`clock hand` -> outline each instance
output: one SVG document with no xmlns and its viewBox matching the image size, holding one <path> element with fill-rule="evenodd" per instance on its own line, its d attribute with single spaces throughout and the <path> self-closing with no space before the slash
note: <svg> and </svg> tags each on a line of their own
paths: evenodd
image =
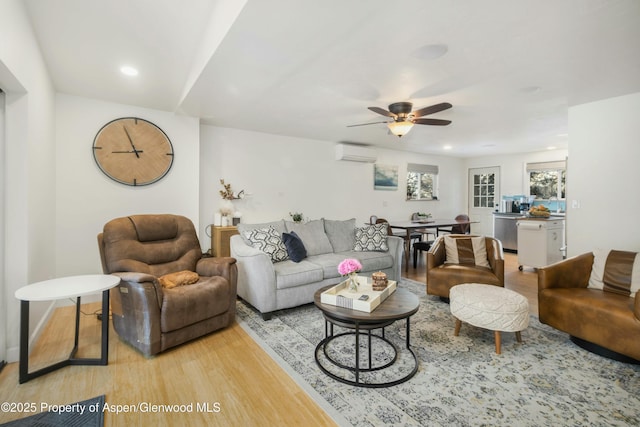
<svg viewBox="0 0 640 427">
<path fill-rule="evenodd" d="M 133 151 L 136 155 L 136 157 L 140 157 L 138 153 L 141 151 L 138 151 L 134 145 L 131 137 L 126 127 L 126 126 L 123 125 L 123 128 L 126 134 L 133 149 Z"/>
<path fill-rule="evenodd" d="M 143 150 L 136 150 L 134 151 L 112 151 L 112 153 L 143 153 Z"/>
</svg>

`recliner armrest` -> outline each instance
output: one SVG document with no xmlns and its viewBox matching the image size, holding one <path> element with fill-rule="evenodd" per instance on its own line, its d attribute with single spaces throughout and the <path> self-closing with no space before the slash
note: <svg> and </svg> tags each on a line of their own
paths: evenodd
<svg viewBox="0 0 640 427">
<path fill-rule="evenodd" d="M 232 274 L 232 270 L 235 270 L 236 259 L 231 257 L 210 257 L 206 258 L 203 258 L 198 261 L 196 265 L 196 272 L 201 276 L 210 277 L 217 276 L 221 276 L 229 280 L 230 280 Z"/>
<path fill-rule="evenodd" d="M 152 282 L 157 278 L 152 275 L 147 273 L 131 272 L 117 272 L 112 274 L 119 277 L 123 280 L 128 282 L 139 283 L 148 282 Z"/>
<path fill-rule="evenodd" d="M 153 295 L 158 307 L 161 307 L 164 296 L 162 285 L 157 280 L 156 276 L 147 273 L 133 272 L 114 272 L 113 275 L 120 277 L 121 281 L 119 286 L 113 289 L 118 289 L 122 287 L 127 288 L 127 292 L 133 291 L 139 293 L 141 297 L 141 301 L 145 299 L 150 300 L 150 295 Z M 121 289 L 120 292 L 124 292 Z"/>
<path fill-rule="evenodd" d="M 538 269 L 538 292 L 550 288 L 587 288 L 594 258 L 593 253 L 585 253 L 542 268 Z"/>
</svg>

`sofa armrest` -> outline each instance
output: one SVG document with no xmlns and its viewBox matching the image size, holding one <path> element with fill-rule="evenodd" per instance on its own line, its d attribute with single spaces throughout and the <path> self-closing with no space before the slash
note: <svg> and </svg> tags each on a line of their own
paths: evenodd
<svg viewBox="0 0 640 427">
<path fill-rule="evenodd" d="M 444 264 L 446 258 L 446 254 L 444 242 L 444 239 L 440 238 L 433 243 L 430 249 L 427 253 L 427 272 L 432 269 Z"/>
<path fill-rule="evenodd" d="M 585 253 L 542 268 L 538 269 L 538 292 L 550 288 L 587 288 L 594 258 L 593 253 Z"/>
<path fill-rule="evenodd" d="M 491 268 L 493 272 L 499 280 L 500 284 L 504 287 L 504 254 L 501 242 L 499 240 L 492 238 L 486 238 L 490 243 L 487 247 L 487 258 Z"/>
<path fill-rule="evenodd" d="M 237 295 L 249 303 L 263 313 L 268 313 L 277 310 L 277 302 L 276 275 L 273 263 L 269 255 L 261 251 L 246 244 L 240 235 L 233 235 L 230 240 L 230 248 L 231 254 L 237 261 Z"/>
<path fill-rule="evenodd" d="M 402 263 L 404 260 L 404 254 L 405 242 L 404 238 L 400 237 L 392 236 L 388 236 L 387 241 L 389 249 L 389 254 L 391 254 L 394 260 L 393 271 L 390 278 L 388 279 L 393 280 L 399 283 L 401 278 L 402 270 Z"/>
</svg>

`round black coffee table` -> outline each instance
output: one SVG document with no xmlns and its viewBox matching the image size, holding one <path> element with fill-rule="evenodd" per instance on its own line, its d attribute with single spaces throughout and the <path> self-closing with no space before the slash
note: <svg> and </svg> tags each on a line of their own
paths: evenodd
<svg viewBox="0 0 640 427">
<path fill-rule="evenodd" d="M 418 311 L 420 301 L 416 295 L 402 288 L 398 288 L 371 313 L 326 304 L 321 302 L 321 293 L 333 287 L 329 286 L 317 291 L 314 296 L 314 303 L 322 311 L 325 321 L 325 338 L 317 344 L 314 355 L 317 364 L 324 373 L 338 381 L 351 385 L 370 388 L 388 387 L 402 383 L 413 377 L 418 369 L 418 361 L 416 355 L 410 346 L 410 317 Z M 413 359 L 414 366 L 407 374 L 400 378 L 387 382 L 362 382 L 359 373 L 366 372 L 380 371 L 390 367 L 398 360 L 398 349 L 390 340 L 385 337 L 385 328 L 398 320 L 406 319 L 406 349 Z M 334 340 L 345 335 L 355 335 L 355 362 L 351 365 L 340 363 L 330 356 L 328 349 L 329 344 Z M 388 363 L 372 366 L 372 343 L 377 341 L 388 344 L 393 350 L 394 355 Z M 355 374 L 355 380 L 346 378 L 328 370 L 318 356 L 321 350 L 329 362 L 339 368 Z M 363 332 L 367 332 L 369 362 L 367 367 L 360 367 L 360 336 Z M 347 332 L 334 335 L 333 330 L 334 325 L 351 330 Z M 379 328 L 382 334 L 376 335 L 371 332 Z"/>
</svg>

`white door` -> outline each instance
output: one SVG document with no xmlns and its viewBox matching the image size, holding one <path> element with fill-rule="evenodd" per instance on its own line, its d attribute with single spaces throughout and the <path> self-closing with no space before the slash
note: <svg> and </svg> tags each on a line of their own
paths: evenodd
<svg viewBox="0 0 640 427">
<path fill-rule="evenodd" d="M 499 201 L 499 179 L 500 167 L 488 167 L 486 168 L 475 168 L 469 169 L 469 212 L 470 220 L 478 222 L 471 225 L 471 230 L 472 234 L 493 236 L 493 214 Z"/>
</svg>

